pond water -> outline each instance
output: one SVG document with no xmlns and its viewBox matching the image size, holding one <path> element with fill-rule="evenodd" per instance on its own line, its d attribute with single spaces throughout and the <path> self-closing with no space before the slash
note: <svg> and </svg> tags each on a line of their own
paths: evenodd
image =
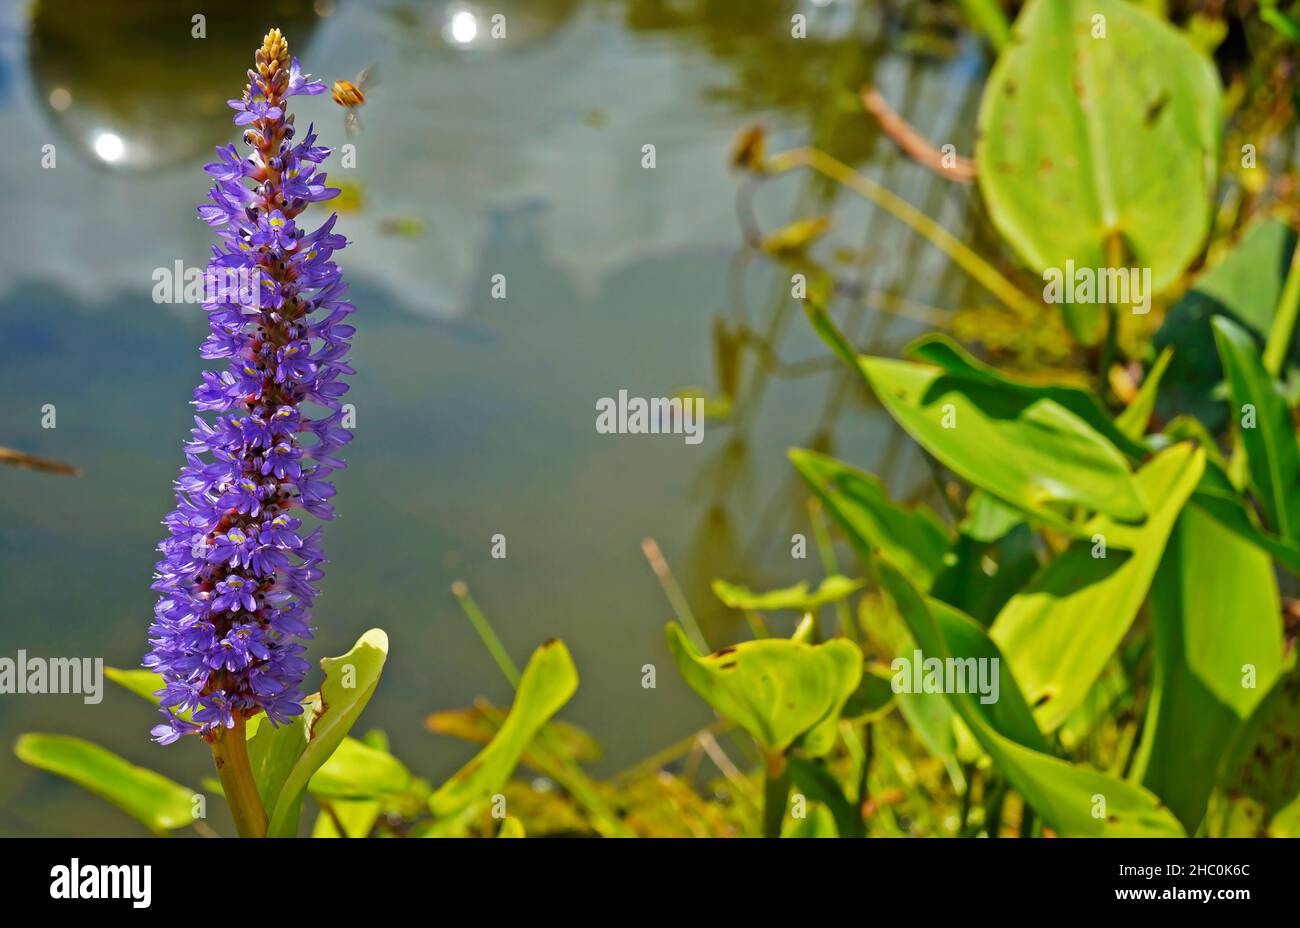
<svg viewBox="0 0 1300 928">
<path fill-rule="evenodd" d="M 929 136 L 970 152 L 984 56 L 973 38 L 950 27 L 946 4 L 681 0 L 503 0 L 466 4 L 339 1 L 329 3 L 207 4 L 207 39 L 191 38 L 190 6 L 156 2 L 0 3 L 0 135 L 9 140 L 0 168 L 5 240 L 0 252 L 0 444 L 75 463 L 78 479 L 0 469 L 0 655 L 102 656 L 110 666 L 137 667 L 154 598 L 148 584 L 202 362 L 203 311 L 154 301 L 155 269 L 202 265 L 213 238 L 194 217 L 212 147 L 236 139 L 223 100 L 236 94 L 263 30 L 280 24 L 306 69 L 329 81 L 377 64 L 351 169 L 329 168 L 346 187 L 339 228 L 354 244 L 338 256 L 358 307 L 352 388 L 358 426 L 325 540 L 331 561 L 318 604 L 312 658 L 344 652 L 364 628 L 385 627 L 394 652 L 361 726 L 386 729 L 395 752 L 426 777 L 450 774 L 473 750 L 423 730 L 426 713 L 511 694 L 449 591 L 464 579 L 518 663 L 552 635 L 569 643 L 582 679 L 566 715 L 604 743 L 603 774 L 635 761 L 711 720 L 706 706 L 677 679 L 662 633 L 673 613 L 641 551 L 642 538 L 655 537 L 715 647 L 748 636 L 740 617 L 719 608 L 708 587 L 715 576 L 763 588 L 819 577 L 817 557 L 791 558 L 791 534 L 808 531 L 804 497 L 784 456 L 790 446 L 817 447 L 884 475 L 898 498 L 927 494 L 931 475 L 914 449 L 828 357 L 790 296 L 789 270 L 744 253 L 728 150 L 737 132 L 758 119 L 769 129 L 771 150 L 813 142 L 885 183 L 961 235 L 971 231 L 970 194 L 905 161 L 862 112 L 855 90 L 870 81 Z M 880 309 L 885 297 L 946 309 L 985 299 L 896 221 L 806 175 L 793 174 L 760 189 L 753 208 L 763 228 L 831 212 L 835 226 L 815 252 L 846 284 L 837 311 L 860 346 L 894 354 L 924 323 Z M 73 697 L 0 695 L 0 834 L 138 834 L 135 823 L 66 783 L 18 764 L 8 747 L 23 730 L 83 735 L 193 786 L 211 770 L 198 744 L 159 748 L 147 740 L 154 713 L 111 685 L 98 706 Z M 600 397 L 669 395 L 686 386 L 716 395 L 732 386 L 737 400 L 732 420 L 707 422 L 700 445 L 670 435 L 600 435 L 594 425 Z M 344 143 L 342 112 L 325 96 L 297 99 L 298 125 L 314 119 L 327 145 Z M 808 15 L 808 39 L 790 37 L 792 13 Z M 506 39 L 489 37 L 491 12 L 506 14 Z M 641 688 L 645 663 L 659 667 L 657 688 Z M 492 558 L 492 536 L 505 536 L 506 558 Z M 655 169 L 642 168 L 643 145 L 655 145 Z M 490 293 L 495 274 L 507 281 L 505 300 Z"/>
</svg>

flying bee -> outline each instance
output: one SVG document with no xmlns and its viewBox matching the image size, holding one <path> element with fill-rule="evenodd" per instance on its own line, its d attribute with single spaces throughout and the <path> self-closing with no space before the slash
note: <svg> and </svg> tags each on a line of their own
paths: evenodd
<svg viewBox="0 0 1300 928">
<path fill-rule="evenodd" d="M 372 88 L 377 83 L 374 66 L 370 66 L 362 70 L 352 82 L 341 80 L 335 81 L 332 87 L 332 96 L 335 102 L 345 109 L 345 129 L 349 137 L 355 136 L 361 129 L 358 110 L 366 102 L 365 89 L 368 85 Z"/>
</svg>

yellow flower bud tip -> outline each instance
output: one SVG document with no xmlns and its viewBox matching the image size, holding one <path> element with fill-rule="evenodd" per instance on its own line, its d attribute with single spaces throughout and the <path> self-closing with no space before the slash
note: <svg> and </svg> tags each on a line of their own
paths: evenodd
<svg viewBox="0 0 1300 928">
<path fill-rule="evenodd" d="M 280 70 L 288 71 L 290 60 L 287 42 L 278 28 L 272 28 L 265 36 L 259 53 L 267 68 L 266 74 L 273 74 Z"/>
</svg>

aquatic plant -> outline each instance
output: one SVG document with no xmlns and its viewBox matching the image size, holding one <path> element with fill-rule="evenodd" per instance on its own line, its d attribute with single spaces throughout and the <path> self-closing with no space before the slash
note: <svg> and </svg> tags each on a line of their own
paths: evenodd
<svg viewBox="0 0 1300 928">
<path fill-rule="evenodd" d="M 217 414 L 210 420 L 197 416 L 176 488 L 177 508 L 169 514 L 153 589 L 159 593 L 143 671 L 109 670 L 110 679 L 157 704 L 165 720 L 151 731 L 155 741 L 169 745 L 194 734 L 209 743 L 240 836 L 295 835 L 304 793 L 315 796 L 336 835 L 356 831 L 359 819 L 348 803 L 384 797 L 413 822 L 403 833 L 453 828 L 503 785 L 527 746 L 577 688 L 576 670 L 561 641 L 543 643 L 522 673 L 511 671 L 520 698 L 479 757 L 435 791 L 380 747 L 347 736 L 378 683 L 388 653 L 387 635 L 373 628 L 347 654 L 320 662 L 326 676 L 318 692 L 304 693 L 313 606 L 324 560 L 320 528 L 304 529 L 304 516 L 328 522 L 333 516 L 331 473 L 346 466 L 337 452 L 352 439 L 342 409 L 353 306 L 333 255 L 347 245 L 332 214 L 311 232 L 300 225 L 306 208 L 336 196 L 319 167 L 330 154 L 310 126 L 300 137 L 288 105 L 293 96 L 320 94 L 326 86 L 305 73 L 278 29 L 270 30 L 257 50 L 243 95 L 229 101 L 249 154 L 227 144 L 205 168 L 214 183 L 198 214 L 220 237 L 207 267 L 205 308 L 210 330 L 200 353 L 226 367 L 205 373 L 193 396 L 197 411 Z M 20 759 L 72 779 L 108 799 L 158 833 L 185 826 L 205 827 L 197 793 L 80 738 L 29 733 L 15 747 Z"/>
<path fill-rule="evenodd" d="M 873 584 L 843 632 L 860 634 L 867 662 L 861 698 L 847 703 L 843 725 L 897 706 L 914 734 L 943 762 L 961 802 L 957 833 L 1000 834 L 1007 795 L 1019 797 L 1020 834 L 1141 835 L 1295 833 L 1300 782 L 1272 761 L 1291 751 L 1276 732 L 1293 730 L 1296 675 L 1288 662 L 1282 593 L 1300 572 L 1300 453 L 1281 371 L 1290 356 L 1300 296 L 1300 264 L 1265 219 L 1237 244 L 1224 241 L 1210 270 L 1185 281 L 1212 233 L 1221 123 L 1219 78 L 1205 55 L 1177 30 L 1126 3 L 1030 0 L 983 93 L 981 138 L 973 168 L 993 223 L 1017 257 L 1045 279 L 1076 262 L 1118 274 L 1131 261 L 1155 281 L 1143 297 L 1115 299 L 1097 292 L 1059 307 L 1036 306 L 1010 277 L 897 195 L 814 147 L 767 155 L 752 131 L 741 138 L 736 165 L 766 180 L 805 166 L 864 196 L 928 240 L 1014 311 L 1058 312 L 1099 365 L 1094 379 L 1021 378 L 990 366 L 944 335 L 924 336 L 899 359 L 859 355 L 832 319 L 832 287 L 813 263 L 804 303 L 813 328 L 927 458 L 949 521 L 928 509 L 894 504 L 879 480 L 823 454 L 793 451 L 794 467 L 849 541 Z M 1231 411 L 1196 420 L 1160 391 L 1183 352 L 1203 354 L 1208 339 Z M 898 668 L 914 654 L 935 666 L 992 666 L 1001 685 L 987 701 L 935 678 L 923 690 L 899 686 Z M 1167 316 L 1163 352 L 1138 353 L 1121 369 L 1122 323 L 1152 311 Z M 817 788 L 830 809 L 867 805 L 869 775 L 859 736 L 847 728 L 859 774 Z M 1188 334 L 1187 320 L 1213 294 L 1203 331 Z M 1120 69 L 1132 78 L 1123 88 L 1101 87 L 1098 75 Z M 747 598 L 746 610 L 790 598 L 780 591 Z M 1202 293 L 1200 306 L 1171 300 L 1190 285 Z M 721 712 L 734 699 L 696 687 Z M 1094 117 L 1107 120 L 1103 139 L 1082 128 Z M 984 809 L 972 808 L 976 781 L 982 781 Z M 1079 138 L 1062 138 L 1064 125 L 1078 127 Z"/>
<path fill-rule="evenodd" d="M 160 593 L 144 666 L 159 673 L 166 684 L 159 699 L 164 720 L 152 733 L 164 745 L 194 733 L 211 743 L 229 795 L 241 754 L 245 721 L 262 712 L 276 726 L 302 714 L 302 682 L 308 668 L 301 640 L 310 638 L 311 608 L 324 559 L 318 529 L 304 535 L 298 513 L 332 518 L 330 472 L 345 465 L 334 454 L 353 437 L 340 423 L 351 325 L 344 321 L 354 310 L 333 254 L 347 245 L 331 217 L 309 233 L 298 219 L 309 205 L 335 196 L 317 167 L 329 154 L 310 127 L 300 138 L 287 107 L 293 95 L 322 93 L 326 86 L 304 74 L 279 30 L 272 29 L 257 50 L 243 95 L 229 101 L 250 153 L 242 158 L 233 144 L 225 146 L 204 170 L 214 178 L 208 202 L 198 212 L 221 240 L 208 264 L 208 337 L 200 351 L 205 358 L 227 362 L 224 370 L 206 372 L 193 397 L 198 411 L 218 413 L 213 421 L 197 418 L 176 485 L 178 507 L 164 520 L 169 529 L 153 588 Z M 312 419 L 307 404 L 322 406 L 327 414 Z"/>
<path fill-rule="evenodd" d="M 427 716 L 430 731 L 481 746 L 479 754 L 439 787 L 411 772 L 378 731 L 349 735 L 383 671 L 388 639 L 371 630 L 346 654 L 325 660 L 320 692 L 266 700 L 248 666 L 220 666 L 220 692 L 188 684 L 189 701 L 172 704 L 163 739 L 192 732 L 213 739 L 240 833 L 294 835 L 306 796 L 316 805 L 315 836 L 467 835 L 1068 836 L 1300 834 L 1300 679 L 1295 664 L 1296 577 L 1300 577 L 1300 446 L 1296 443 L 1293 345 L 1300 298 L 1300 267 L 1286 223 L 1243 207 L 1249 197 L 1213 198 L 1220 184 L 1257 185 L 1217 148 L 1234 127 L 1221 119 L 1219 76 L 1185 32 L 1119 0 L 1029 0 L 1012 30 L 999 3 L 962 3 L 1001 54 L 980 107 L 986 134 L 958 180 L 974 181 L 1006 251 L 984 256 L 892 191 L 814 146 L 770 154 L 761 132 L 746 132 L 733 162 L 753 186 L 805 167 L 861 195 L 914 230 L 1028 324 L 1050 320 L 1090 368 L 1063 376 L 1022 376 L 942 333 L 918 338 L 898 358 L 863 354 L 848 340 L 832 277 L 808 255 L 830 224 L 821 216 L 754 239 L 758 252 L 809 273 L 802 306 L 835 365 L 912 439 L 935 485 L 929 503 L 900 505 L 884 481 L 831 456 L 829 443 L 791 452 L 824 576 L 819 584 L 759 591 L 721 578 L 712 587 L 720 601 L 745 619 L 753 640 L 711 643 L 657 543 L 642 546 L 678 620 L 665 633 L 680 677 L 719 718 L 604 781 L 583 769 L 601 754 L 595 737 L 556 716 L 578 686 L 576 667 L 562 642 L 544 642 L 521 672 L 463 583 L 452 590 L 515 695 L 509 708 L 482 701 Z M 194 825 L 194 791 L 77 738 L 31 734 L 19 740 L 19 757 L 99 793 L 159 834 Z M 1024 281 L 1074 258 L 1107 270 L 1129 261 L 1151 267 L 1157 292 L 1143 309 L 1118 300 L 1050 306 L 1025 292 Z M 218 615 L 256 615 L 260 607 L 232 577 L 257 585 L 266 575 L 203 522 L 198 572 L 225 564 L 203 602 L 224 604 Z M 236 460 L 261 474 L 270 445 L 210 438 L 253 413 L 228 409 L 194 436 L 232 476 Z M 1056 125 L 1078 126 L 1105 91 L 1108 118 L 1124 131 L 1061 142 Z M 151 670 L 111 671 L 112 680 L 154 703 L 177 691 Z M 1117 90 L 1070 71 L 1092 54 L 1136 77 Z M 1096 14 L 1124 27 L 1117 41 L 1070 56 L 1060 50 L 1095 27 Z M 751 341 L 729 332 L 737 347 L 723 379 L 727 401 L 744 410 L 743 356 Z M 236 107 L 254 128 L 287 118 L 265 93 Z M 317 562 L 295 525 L 265 555 Z M 231 497 L 239 527 L 251 534 L 285 513 L 243 512 Z M 279 383 L 279 353 L 257 357 L 262 383 Z M 252 224 L 282 250 L 299 238 Z M 1044 165 L 1043 154 L 1062 143 L 1075 154 Z M 1153 69 L 1145 48 L 1159 46 L 1168 65 Z M 1088 185 L 1102 176 L 1107 200 L 1090 199 Z M 270 467 L 276 487 L 303 481 Z M 213 173 L 244 170 L 225 154 Z M 521 764 L 541 779 L 510 779 Z M 319 464 L 320 443 L 299 450 Z"/>
</svg>

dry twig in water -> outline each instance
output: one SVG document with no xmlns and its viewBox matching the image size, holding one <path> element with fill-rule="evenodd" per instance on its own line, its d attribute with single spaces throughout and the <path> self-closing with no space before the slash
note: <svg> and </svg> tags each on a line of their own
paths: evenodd
<svg viewBox="0 0 1300 928">
<path fill-rule="evenodd" d="M 879 124 L 883 132 L 891 138 L 906 155 L 937 174 L 951 180 L 966 184 L 973 183 L 977 174 L 976 161 L 955 154 L 945 155 L 895 111 L 873 87 L 865 86 L 860 93 L 863 104 Z M 950 158 L 950 164 L 945 164 L 945 157 Z"/>
<path fill-rule="evenodd" d="M 8 464 L 16 467 L 54 474 L 73 476 L 79 476 L 80 472 L 78 468 L 68 464 L 0 446 L 0 463 Z"/>
</svg>

